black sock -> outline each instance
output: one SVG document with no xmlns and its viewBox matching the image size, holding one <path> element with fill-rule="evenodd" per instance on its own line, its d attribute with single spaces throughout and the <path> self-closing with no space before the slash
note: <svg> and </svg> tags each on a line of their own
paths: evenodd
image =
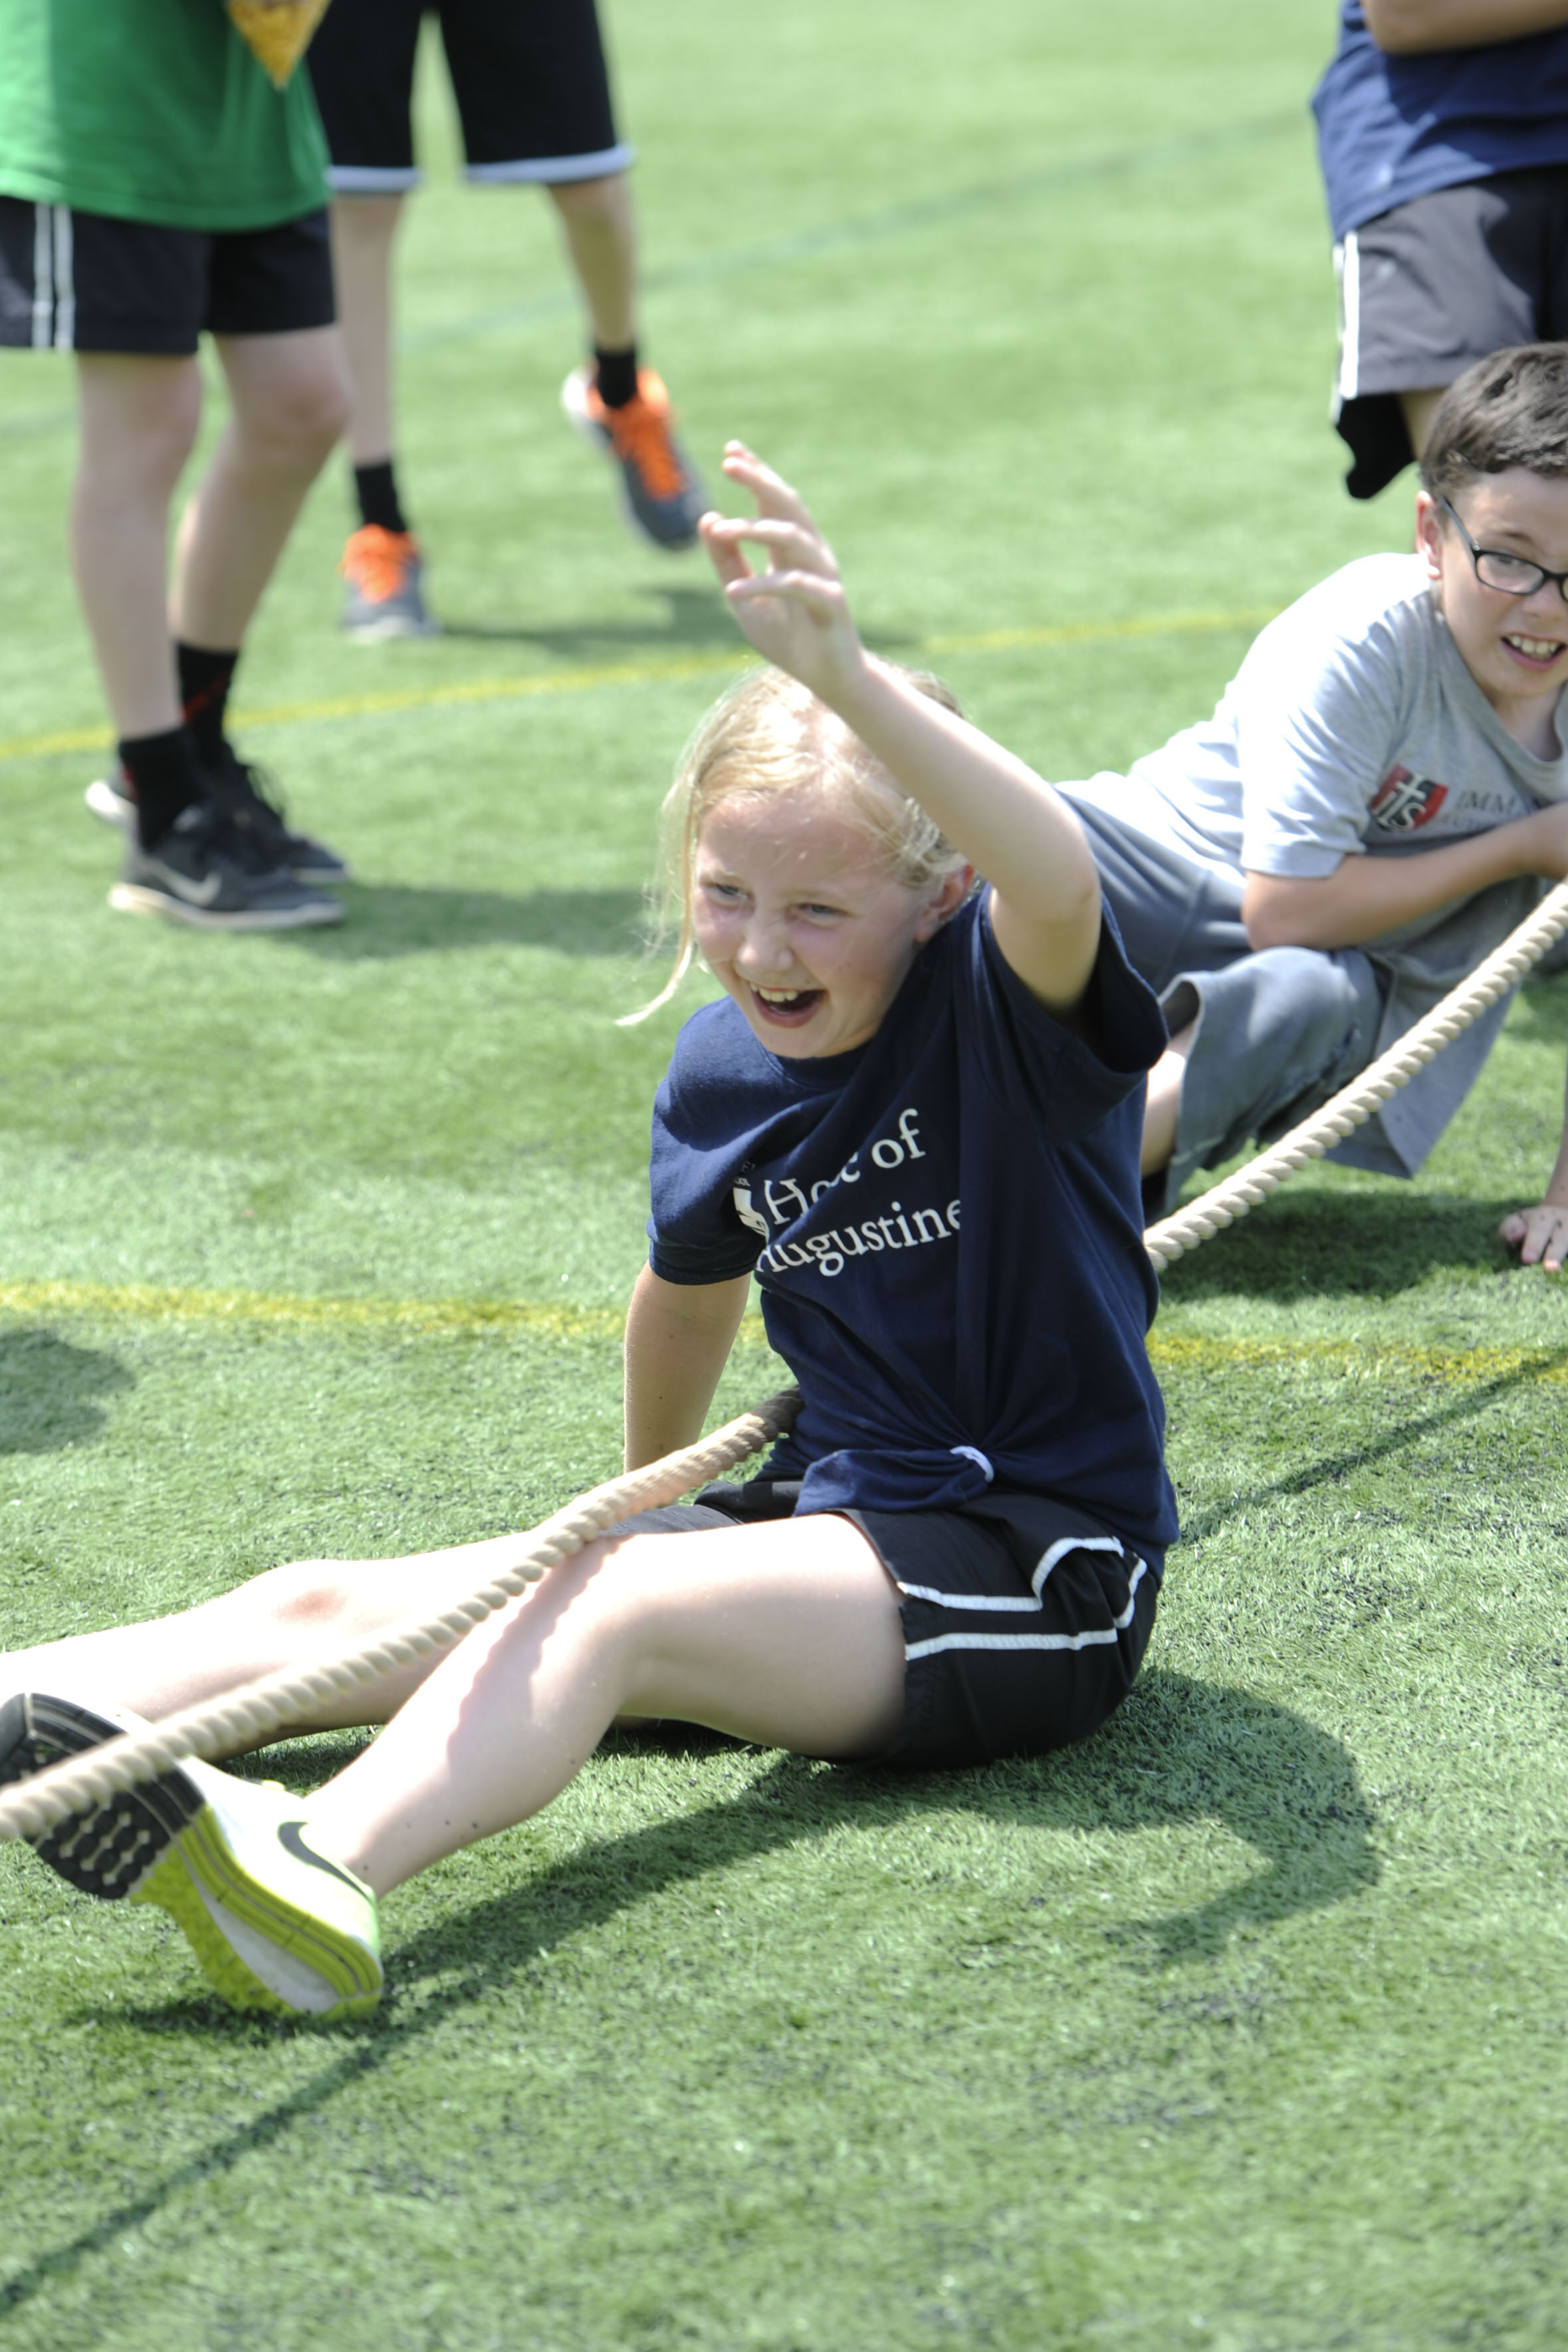
<svg viewBox="0 0 1568 2352">
<path fill-rule="evenodd" d="M 122 739 L 118 745 L 120 760 L 131 782 L 135 800 L 138 835 L 142 849 L 151 849 L 164 836 L 185 808 L 203 797 L 201 780 L 189 731 L 183 726 L 140 739 Z"/>
<path fill-rule="evenodd" d="M 355 492 L 362 526 L 375 526 L 397 534 L 406 533 L 408 528 L 400 502 L 395 479 L 393 460 L 390 457 L 375 464 L 353 467 Z"/>
<path fill-rule="evenodd" d="M 210 763 L 215 761 L 223 751 L 225 708 L 240 651 L 211 650 L 176 641 L 175 651 L 183 714 L 199 758 Z"/>
<path fill-rule="evenodd" d="M 608 352 L 595 345 L 593 354 L 596 366 L 596 388 L 606 407 L 616 408 L 626 405 L 636 396 L 638 371 L 637 349 L 634 343 L 622 352 Z"/>
</svg>

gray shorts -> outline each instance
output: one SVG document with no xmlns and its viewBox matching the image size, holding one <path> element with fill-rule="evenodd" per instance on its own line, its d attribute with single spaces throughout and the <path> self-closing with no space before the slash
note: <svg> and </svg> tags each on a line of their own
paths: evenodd
<svg viewBox="0 0 1568 2352">
<path fill-rule="evenodd" d="M 1250 951 L 1237 895 L 1211 872 L 1115 822 L 1067 790 L 1063 793 L 1082 821 L 1130 961 L 1157 993 L 1172 1034 L 1196 1021 L 1197 1030 L 1184 1083 L 1175 1152 L 1159 1195 L 1157 1179 L 1145 1187 L 1145 1208 L 1152 1218 L 1166 1213 L 1195 1170 L 1217 1167 L 1251 1141 L 1268 1145 L 1324 1102 L 1375 1056 L 1387 983 L 1362 951 L 1283 948 Z M 1357 1164 L 1401 1174 L 1406 1171 L 1364 1130 L 1339 1152 Z"/>
<path fill-rule="evenodd" d="M 1392 209 L 1348 234 L 1334 252 L 1341 293 L 1340 354 L 1333 414 L 1337 429 L 1354 454 L 1346 488 L 1358 499 L 1375 496 L 1417 453 L 1412 451 L 1398 394 L 1448 386 L 1471 364 L 1505 347 L 1568 336 L 1568 164 L 1513 171 L 1442 189 Z"/>
</svg>

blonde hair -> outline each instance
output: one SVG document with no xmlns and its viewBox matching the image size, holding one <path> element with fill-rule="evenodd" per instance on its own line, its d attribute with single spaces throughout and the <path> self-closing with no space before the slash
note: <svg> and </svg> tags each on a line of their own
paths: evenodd
<svg viewBox="0 0 1568 2352">
<path fill-rule="evenodd" d="M 749 671 L 708 710 L 685 745 L 661 811 L 659 918 L 655 941 L 676 933 L 674 963 L 664 988 L 649 1002 L 620 1020 L 632 1026 L 672 1001 L 697 955 L 692 906 L 695 857 L 703 826 L 714 808 L 732 798 L 761 799 L 807 793 L 837 803 L 849 824 L 867 838 L 895 881 L 914 893 L 934 892 L 967 861 L 845 723 L 797 679 L 774 667 Z M 958 702 L 943 682 L 928 673 L 904 669 L 901 673 L 921 693 L 958 716 Z"/>
</svg>

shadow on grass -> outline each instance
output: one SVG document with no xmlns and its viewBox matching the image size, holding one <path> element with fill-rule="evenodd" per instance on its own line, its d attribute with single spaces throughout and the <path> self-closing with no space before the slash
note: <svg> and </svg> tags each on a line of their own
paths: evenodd
<svg viewBox="0 0 1568 2352">
<path fill-rule="evenodd" d="M 637 889 L 538 890 L 520 896 L 463 888 L 394 885 L 349 885 L 342 888 L 349 919 L 340 929 L 299 929 L 271 935 L 278 947 L 301 950 L 327 962 L 350 962 L 504 945 L 545 948 L 571 958 L 635 957 L 644 951 L 648 919 L 645 899 Z"/>
<path fill-rule="evenodd" d="M 538 625 L 479 619 L 443 621 L 443 635 L 459 641 L 528 645 L 568 660 L 591 659 L 616 649 L 637 648 L 652 651 L 717 651 L 744 660 L 747 648 L 716 583 L 711 579 L 702 585 L 653 585 L 639 592 L 652 604 L 664 606 L 662 614 L 624 621 L 592 621 Z M 918 642 L 909 632 L 862 630 L 875 650 L 893 653 Z"/>
<path fill-rule="evenodd" d="M 1304 1297 L 1389 1297 L 1418 1286 L 1436 1272 L 1480 1272 L 1501 1277 L 1511 1264 L 1496 1231 L 1500 1219 L 1521 1205 L 1519 1198 L 1456 1198 L 1421 1194 L 1392 1179 L 1385 1194 L 1291 1193 L 1282 1202 L 1267 1202 L 1222 1236 L 1218 1246 L 1204 1245 L 1169 1265 L 1160 1279 L 1172 1303 L 1228 1295 L 1285 1301 Z"/>
<path fill-rule="evenodd" d="M 46 1328 L 0 1330 L 0 1456 L 52 1452 L 92 1441 L 102 1431 L 108 1415 L 97 1400 L 133 1385 L 133 1377 L 112 1355 L 66 1342 Z"/>
<path fill-rule="evenodd" d="M 650 611 L 647 619 L 593 621 L 539 625 L 486 620 L 443 620 L 443 635 L 456 640 L 529 645 L 568 659 L 584 659 L 616 648 L 717 649 L 738 654 L 744 650 L 739 634 L 716 584 L 701 585 L 662 585 L 640 591 L 651 606 L 663 606 L 663 612 Z"/>
<path fill-rule="evenodd" d="M 1187 1545 L 1217 1535 L 1236 1514 L 1342 1480 L 1354 1471 L 1385 1459 L 1450 1427 L 1473 1420 L 1500 1397 L 1568 1364 L 1568 1346 L 1541 1359 L 1504 1371 L 1425 1412 L 1410 1416 L 1386 1429 L 1375 1441 L 1345 1448 L 1310 1462 L 1265 1485 L 1234 1494 L 1225 1504 L 1210 1507 L 1183 1518 L 1180 1541 Z"/>
<path fill-rule="evenodd" d="M 1376 1882 L 1373 1818 L 1343 1744 L 1301 1716 L 1249 1692 L 1155 1668 L 1144 1676 L 1117 1717 L 1090 1742 L 1055 1756 L 964 1773 L 906 1775 L 870 1768 L 831 1770 L 794 1757 L 779 1757 L 733 1799 L 580 1849 L 516 1886 L 428 1927 L 390 1955 L 388 2002 L 365 2027 L 257 2026 L 210 2000 L 182 2001 L 139 2012 L 119 2006 L 81 2012 L 85 2022 L 242 2046 L 283 2031 L 320 2040 L 331 2053 L 326 2065 L 295 2092 L 68 2241 L 34 2257 L 0 2288 L 0 2312 L 16 2310 L 182 2195 L 267 2147 L 487 1993 L 540 1967 L 539 1954 L 663 1892 L 763 1854 L 856 1826 L 884 1827 L 914 1812 L 968 1811 L 1019 1827 L 1131 1835 L 1198 1819 L 1218 1820 L 1261 1857 L 1262 1869 L 1197 1907 L 1107 1932 L 1142 1968 L 1162 1969 L 1217 1951 L 1236 1929 L 1337 1904 Z M 1042 1969 L 1037 1937 L 1050 1931 L 1051 1887 L 1043 1876 L 1040 1891 L 1019 1901 L 1014 1920 L 988 1927 L 988 1956 Z M 293 1779 L 346 1760 L 334 1740 L 271 1753 L 267 1768 Z M 654 1744 L 698 1752 L 722 1743 L 698 1733 Z"/>
</svg>

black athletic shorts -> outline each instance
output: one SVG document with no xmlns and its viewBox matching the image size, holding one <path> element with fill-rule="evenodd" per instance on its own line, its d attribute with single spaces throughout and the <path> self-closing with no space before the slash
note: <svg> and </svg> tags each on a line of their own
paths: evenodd
<svg viewBox="0 0 1568 2352">
<path fill-rule="evenodd" d="M 633 158 L 617 137 L 594 0 L 436 0 L 427 12 L 437 16 L 462 130 L 469 180 L 487 183 L 580 181 L 620 173 Z M 307 54 L 331 156 L 329 180 L 335 192 L 347 194 L 394 194 L 416 185 L 411 106 L 417 39 L 427 0 L 333 0 Z"/>
<path fill-rule="evenodd" d="M 1341 292 L 1341 340 L 1333 421 L 1354 457 L 1346 486 L 1356 498 L 1374 497 L 1414 457 L 1397 394 L 1448 386 L 1471 364 L 1507 346 L 1568 337 L 1568 168 L 1567 164 L 1519 170 L 1441 190 L 1395 208 L 1350 233 L 1334 251 Z"/>
<path fill-rule="evenodd" d="M 336 316 L 326 208 L 258 230 L 213 233 L 140 223 L 0 195 L 0 346 L 182 357 L 195 352 L 201 331 L 236 336 L 277 334 L 331 325 Z"/>
<path fill-rule="evenodd" d="M 1035 1496 L 989 1495 L 960 1509 L 905 1513 L 852 1509 L 841 1513 L 865 1533 L 898 1587 L 905 1643 L 904 1713 L 888 1748 L 869 1762 L 935 1769 L 1046 1752 L 1082 1739 L 1106 1721 L 1132 1687 L 1154 1625 L 1159 1580 L 1142 1559 L 1086 1516 Z M 692 1503 L 639 1514 L 615 1533 L 695 1531 L 791 1516 L 800 1488 L 790 1482 L 755 1479 L 747 1485 L 710 1485 Z"/>
</svg>

